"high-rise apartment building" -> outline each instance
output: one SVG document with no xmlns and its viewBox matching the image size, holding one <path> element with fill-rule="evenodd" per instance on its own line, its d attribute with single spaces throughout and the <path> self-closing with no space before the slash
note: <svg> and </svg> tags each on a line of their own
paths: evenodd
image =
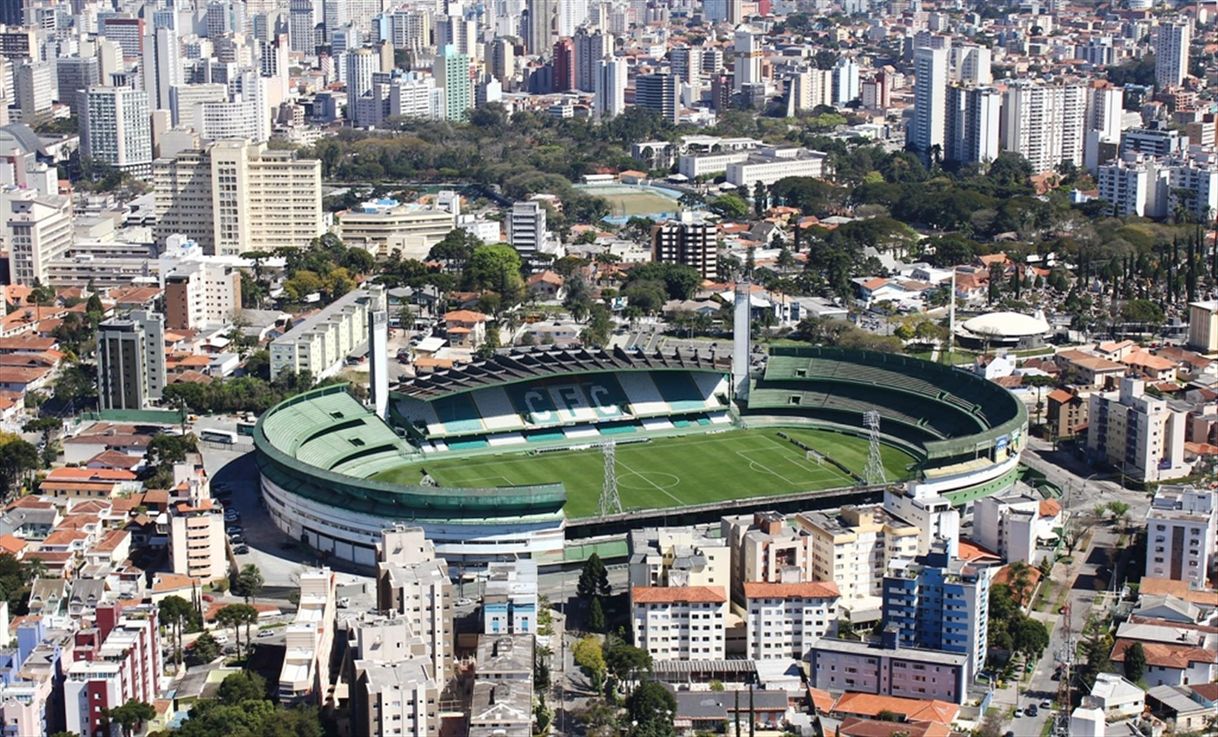
<svg viewBox="0 0 1218 737">
<path fill-rule="evenodd" d="M 317 42 L 317 27 L 320 21 L 319 0 L 290 0 L 288 20 L 289 26 L 289 38 L 291 50 L 311 57 L 315 55 Z"/>
<path fill-rule="evenodd" d="M 98 603 L 93 627 L 77 631 L 73 644 L 74 660 L 63 677 L 62 694 L 66 728 L 76 734 L 87 735 L 112 734 L 112 723 L 106 716 L 107 711 L 131 702 L 153 703 L 161 693 L 160 680 L 163 674 L 163 653 L 158 622 L 158 611 L 155 605 L 120 606 L 117 602 Z"/>
<path fill-rule="evenodd" d="M 734 90 L 739 91 L 747 85 L 762 84 L 762 54 L 760 33 L 750 26 L 742 26 L 736 29 L 734 37 Z"/>
<path fill-rule="evenodd" d="M 833 71 L 816 68 L 811 68 L 797 72 L 788 79 L 788 93 L 791 97 L 792 108 L 790 112 L 809 112 L 820 106 L 833 104 Z"/>
<path fill-rule="evenodd" d="M 1192 588 L 1202 589 L 1208 586 L 1214 571 L 1216 545 L 1218 541 L 1218 491 L 1188 486 L 1163 486 L 1157 489 L 1147 514 L 1147 544 L 1145 576 L 1188 582 Z"/>
<path fill-rule="evenodd" d="M 915 76 L 914 95 L 914 114 L 908 136 L 912 148 L 928 160 L 937 150 L 939 156 L 943 155 L 946 141 L 946 105 L 948 70 L 948 50 L 944 48 L 919 47 L 914 50 L 914 72 Z"/>
<path fill-rule="evenodd" d="M 469 111 L 474 106 L 474 99 L 470 56 L 459 53 L 451 44 L 442 49 L 435 59 L 432 71 L 438 87 L 444 90 L 446 107 L 445 114 L 446 119 L 458 121 L 467 119 Z"/>
<path fill-rule="evenodd" d="M 203 149 L 183 151 L 171 158 L 157 160 L 154 165 L 154 187 L 157 215 L 154 231 L 159 241 L 176 233 L 199 242 L 207 254 L 236 255 L 251 250 L 271 251 L 280 247 L 303 247 L 324 231 L 321 207 L 321 169 L 319 161 L 298 159 L 290 152 L 269 150 L 263 145 L 240 141 L 220 141 Z"/>
<path fill-rule="evenodd" d="M 1027 80 L 1021 80 L 1009 84 L 1004 102 L 1004 128 L 1003 149 L 1020 154 L 1028 161 L 1034 172 L 1053 171 L 1065 161 L 1082 168 L 1087 98 L 1087 88 L 1080 83 L 1048 84 Z"/>
<path fill-rule="evenodd" d="M 526 262 L 535 257 L 547 240 L 546 211 L 540 202 L 534 201 L 515 202 L 509 214 L 507 229 L 508 242 L 519 254 L 522 261 Z"/>
<path fill-rule="evenodd" d="M 639 107 L 656 112 L 662 119 L 675 123 L 679 122 L 680 110 L 679 87 L 675 76 L 671 74 L 659 73 L 637 75 L 635 82 L 635 104 Z"/>
<path fill-rule="evenodd" d="M 1218 300 L 1197 301 L 1189 304 L 1189 318 L 1188 347 L 1196 351 L 1207 354 L 1218 353 Z"/>
<path fill-rule="evenodd" d="M 55 97 L 55 81 L 51 66 L 48 62 L 27 60 L 15 65 L 13 73 L 15 100 L 14 112 L 20 116 L 21 121 L 33 126 L 42 117 L 50 113 Z"/>
<path fill-rule="evenodd" d="M 174 85 L 183 84 L 182 62 L 178 42 L 178 35 L 174 29 L 161 27 L 153 30 L 144 41 L 143 54 L 141 70 L 150 108 L 156 110 L 169 110 L 171 106 L 171 91 Z"/>
<path fill-rule="evenodd" d="M 933 650 L 968 655 L 970 660 L 966 683 L 983 668 L 988 652 L 988 603 L 992 570 L 988 567 L 964 562 L 949 555 L 946 541 L 939 540 L 932 544 L 930 553 L 913 560 L 894 563 L 883 581 L 883 627 L 896 627 L 900 647 Z"/>
<path fill-rule="evenodd" d="M 80 119 L 84 117 L 85 103 L 84 95 L 86 90 L 100 83 L 100 62 L 96 56 L 70 57 L 58 59 L 56 63 L 58 98 L 60 102 L 68 105 L 73 115 Z"/>
<path fill-rule="evenodd" d="M 173 273 L 160 275 L 163 283 L 166 325 L 173 330 L 200 330 L 222 326 L 228 323 L 240 309 L 241 282 L 240 271 L 227 264 L 204 261 L 183 262 Z"/>
<path fill-rule="evenodd" d="M 382 611 L 396 613 L 407 620 L 412 632 L 425 639 L 432 664 L 432 676 L 440 683 L 445 682 L 451 669 L 454 633 L 452 584 L 445 559 L 436 559 L 434 546 L 424 536 L 421 528 L 397 527 L 385 530 L 377 549 L 377 608 Z"/>
<path fill-rule="evenodd" d="M 174 501 L 169 508 L 169 548 L 172 573 L 200 579 L 206 583 L 226 578 L 228 573 L 227 542 L 222 507 L 211 499 L 206 474 L 202 467 L 191 464 L 176 464 L 174 468 L 175 482 L 186 487 L 187 493 Z"/>
<path fill-rule="evenodd" d="M 554 43 L 552 63 L 552 91 L 557 92 L 567 92 L 576 88 L 577 81 L 576 72 L 576 54 L 574 42 L 571 38 L 561 38 Z"/>
<path fill-rule="evenodd" d="M 1086 449 L 1095 460 L 1104 462 L 1119 470 L 1123 476 L 1142 483 L 1164 481 L 1187 476 L 1192 468 L 1184 460 L 1186 413 L 1170 405 L 1168 401 L 1146 393 L 1144 380 L 1124 377 L 1118 392 L 1095 392 L 1089 398 Z"/>
<path fill-rule="evenodd" d="M 625 60 L 617 57 L 607 57 L 596 62 L 594 93 L 594 114 L 598 119 L 607 120 L 623 113 L 625 109 L 625 92 L 628 73 L 628 67 Z"/>
<path fill-rule="evenodd" d="M 884 510 L 880 505 L 859 507 L 844 507 L 837 512 L 810 512 L 797 516 L 795 521 L 801 534 L 809 538 L 810 556 L 807 563 L 812 574 L 806 580 L 832 582 L 837 586 L 841 598 L 839 604 L 844 613 L 873 610 L 879 606 L 883 578 L 893 565 L 913 559 L 918 553 L 919 537 L 918 528 Z"/>
<path fill-rule="evenodd" d="M 101 162 L 140 178 L 149 178 L 152 168 L 152 149 L 151 122 L 147 92 L 130 88 L 97 86 L 89 89 L 86 94 L 86 115 L 82 123 L 81 149 L 83 157 Z"/>
<path fill-rule="evenodd" d="M 593 30 L 581 26 L 572 38 L 574 44 L 576 87 L 580 90 L 594 93 L 598 66 L 605 57 L 614 55 L 614 36 L 599 29 Z"/>
<path fill-rule="evenodd" d="M 951 47 L 950 53 L 953 60 L 953 71 L 952 78 L 963 83 L 981 86 L 986 86 L 992 84 L 993 80 L 991 69 L 991 50 L 987 47 L 974 44 L 965 44 Z"/>
<path fill-rule="evenodd" d="M 653 226 L 651 236 L 653 261 L 660 263 L 670 263 L 689 266 L 697 270 L 703 279 L 713 280 L 717 278 L 717 242 L 715 227 L 697 212 L 682 212 L 679 220 L 672 220 Z"/>
<path fill-rule="evenodd" d="M 73 216 L 71 198 L 59 196 L 40 196 L 31 189 L 20 197 L 4 199 L 9 203 L 9 212 L 4 213 L 5 229 L 9 236 L 8 248 L 10 273 L 13 284 L 31 286 L 36 280 L 47 285 L 50 263 L 63 257 L 73 245 Z"/>
<path fill-rule="evenodd" d="M 831 72 L 833 82 L 832 103 L 837 106 L 844 106 L 860 97 L 860 70 L 858 62 L 850 57 L 842 57 L 835 64 Z"/>
<path fill-rule="evenodd" d="M 1189 50 L 1191 39 L 1191 24 L 1187 17 L 1163 21 L 1154 32 L 1155 78 L 1156 88 L 1161 89 L 1180 86 L 1188 74 Z"/>
<path fill-rule="evenodd" d="M 535 55 L 545 55 L 551 52 L 556 36 L 557 4 L 556 0 L 526 0 L 525 4 L 527 17 L 527 47 Z"/>
<path fill-rule="evenodd" d="M 159 314 L 143 311 L 133 311 L 129 316 L 113 318 L 101 323 L 98 330 L 98 387 L 99 407 L 103 410 L 118 410 L 145 409 L 161 397 L 166 381 L 164 333 L 163 317 Z"/>
<path fill-rule="evenodd" d="M 962 163 L 985 163 L 994 161 L 1000 153 L 999 140 L 1001 109 L 1001 94 L 996 88 L 953 85 L 947 89 L 946 122 L 944 160 Z"/>
</svg>

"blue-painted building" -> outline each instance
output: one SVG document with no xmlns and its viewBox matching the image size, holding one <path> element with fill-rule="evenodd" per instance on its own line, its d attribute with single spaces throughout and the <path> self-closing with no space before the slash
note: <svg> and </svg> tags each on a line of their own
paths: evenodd
<svg viewBox="0 0 1218 737">
<path fill-rule="evenodd" d="M 988 645 L 988 600 L 991 580 L 996 568 L 963 561 L 950 556 L 946 541 L 936 540 L 929 553 L 913 560 L 894 563 L 883 583 L 883 625 L 894 627 L 900 647 L 936 650 L 969 655 L 968 679 L 975 677 L 984 664 Z"/>
</svg>

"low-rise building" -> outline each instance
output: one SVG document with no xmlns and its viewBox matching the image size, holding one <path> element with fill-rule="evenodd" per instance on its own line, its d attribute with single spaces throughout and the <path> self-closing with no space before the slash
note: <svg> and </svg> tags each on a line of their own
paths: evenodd
<svg viewBox="0 0 1218 737">
<path fill-rule="evenodd" d="M 807 656 L 812 687 L 833 693 L 859 692 L 916 699 L 936 699 L 962 704 L 967 696 L 969 656 L 965 654 L 898 647 L 895 632 L 885 632 L 883 643 L 875 644 L 826 637 L 814 642 Z"/>
<path fill-rule="evenodd" d="M 1109 673 L 1098 673 L 1091 691 L 1090 697 L 1094 705 L 1102 711 L 1107 719 L 1123 719 L 1140 715 L 1144 709 L 1145 699 L 1145 690 L 1117 674 Z"/>
<path fill-rule="evenodd" d="M 537 565 L 534 560 L 519 559 L 511 562 L 491 562 L 487 564 L 486 579 L 482 600 L 483 633 L 488 635 L 503 634 L 531 634 L 536 632 L 538 624 L 538 594 Z"/>
<path fill-rule="evenodd" d="M 1061 525 L 1061 505 L 1054 500 L 1045 500 L 1031 494 L 1013 491 L 1005 494 L 983 497 L 975 502 L 974 507 L 972 538 L 976 543 L 989 550 L 995 552 L 1006 562 L 1020 561 L 1031 564 L 1038 563 L 1038 546 L 1046 544 L 1056 537 L 1055 529 Z"/>
<path fill-rule="evenodd" d="M 531 737 L 533 718 L 533 687 L 534 639 L 532 635 L 479 635 L 474 671 L 474 682 L 470 701 L 469 737 Z"/>
<path fill-rule="evenodd" d="M 347 246 L 360 246 L 379 258 L 386 258 L 394 251 L 398 251 L 403 259 L 424 260 L 432 248 L 457 226 L 454 213 L 448 208 L 400 202 L 389 197 L 362 203 L 357 207 L 338 214 L 338 235 Z"/>
<path fill-rule="evenodd" d="M 368 293 L 361 290 L 355 290 L 342 297 L 315 314 L 296 324 L 285 334 L 270 343 L 270 375 L 272 380 L 284 372 L 302 373 L 307 371 L 315 381 L 326 378 L 339 370 L 348 355 L 362 350 L 367 345 L 369 320 Z"/>
</svg>

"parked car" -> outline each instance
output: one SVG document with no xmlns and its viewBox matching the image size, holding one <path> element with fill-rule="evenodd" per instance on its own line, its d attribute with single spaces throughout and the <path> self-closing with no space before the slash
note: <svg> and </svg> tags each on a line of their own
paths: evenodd
<svg viewBox="0 0 1218 737">
<path fill-rule="evenodd" d="M 242 543 L 243 544 L 238 544 L 233 547 L 233 553 L 239 555 L 248 554 L 249 550 L 248 546 Z"/>
<path fill-rule="evenodd" d="M 260 639 L 272 637 L 277 633 L 273 630 L 267 629 L 260 629 L 256 637 Z"/>
<path fill-rule="evenodd" d="M 243 528 L 239 525 L 234 524 L 226 525 L 226 531 L 230 536 L 234 534 L 239 534 L 243 533 Z"/>
<path fill-rule="evenodd" d="M 229 540 L 230 544 L 234 546 L 244 546 L 246 542 L 243 536 L 239 533 L 230 535 Z"/>
<path fill-rule="evenodd" d="M 1053 701 L 1049 699 L 1045 699 L 1039 705 L 1041 709 L 1053 709 Z"/>
<path fill-rule="evenodd" d="M 1038 707 L 1034 704 L 1027 707 L 1026 711 L 1026 715 L 1030 717 L 1034 717 L 1038 716 Z"/>
</svg>

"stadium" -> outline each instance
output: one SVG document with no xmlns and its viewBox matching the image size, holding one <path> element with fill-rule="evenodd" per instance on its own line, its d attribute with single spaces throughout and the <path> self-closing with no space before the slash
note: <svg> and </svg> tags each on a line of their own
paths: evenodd
<svg viewBox="0 0 1218 737">
<path fill-rule="evenodd" d="M 341 559 L 371 566 L 381 529 L 399 521 L 424 527 L 444 557 L 469 562 L 524 556 L 561 563 L 567 528 L 613 517 L 644 525 L 659 512 L 673 516 L 694 510 L 763 509 L 780 500 L 807 499 L 895 482 L 963 504 L 1008 487 L 1013 481 L 1028 420 L 1022 403 L 1002 388 L 966 371 L 898 355 L 818 347 L 779 347 L 742 369 L 727 356 L 710 352 L 646 353 L 621 349 L 537 349 L 517 351 L 417 377 L 390 392 L 385 420 L 349 395 L 341 385 L 320 388 L 285 401 L 260 417 L 254 435 L 265 500 L 276 524 L 289 535 Z M 878 416 L 876 453 L 864 418 Z M 603 505 L 607 475 L 616 494 L 608 509 Z"/>
</svg>

